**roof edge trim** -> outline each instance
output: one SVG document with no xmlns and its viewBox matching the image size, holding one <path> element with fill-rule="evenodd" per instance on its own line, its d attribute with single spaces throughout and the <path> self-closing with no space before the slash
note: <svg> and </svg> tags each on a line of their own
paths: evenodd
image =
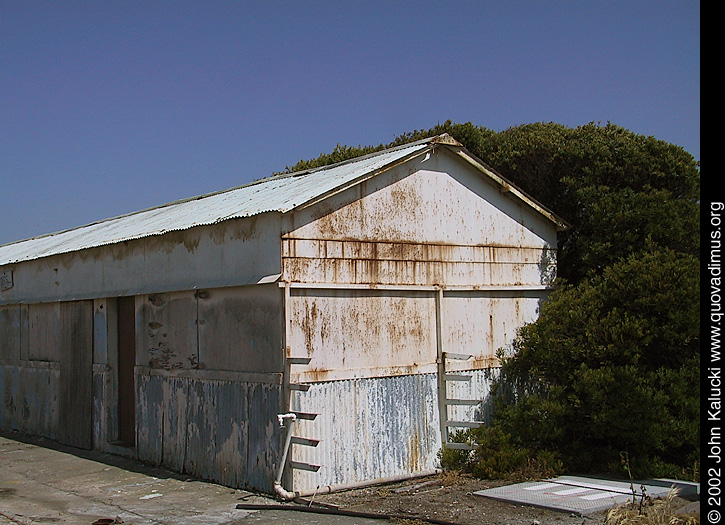
<svg viewBox="0 0 725 525">
<path fill-rule="evenodd" d="M 394 168 L 409 161 L 432 151 L 435 147 L 431 146 L 415 151 L 403 157 L 394 160 L 385 165 L 370 171 L 361 176 L 342 184 L 327 192 L 321 194 L 297 206 L 288 211 L 293 211 L 305 208 L 311 206 L 328 198 L 344 191 L 376 176 L 384 172 Z"/>
<path fill-rule="evenodd" d="M 513 183 L 498 173 L 492 168 L 468 151 L 464 146 L 459 147 L 449 147 L 448 149 L 486 175 L 499 185 L 506 191 L 512 194 L 556 225 L 558 231 L 566 231 L 572 226 L 535 199 L 527 194 Z"/>
</svg>

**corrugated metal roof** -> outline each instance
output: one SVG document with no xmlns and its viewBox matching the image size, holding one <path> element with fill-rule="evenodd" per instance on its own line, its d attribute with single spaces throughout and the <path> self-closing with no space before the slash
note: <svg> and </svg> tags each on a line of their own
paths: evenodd
<svg viewBox="0 0 725 525">
<path fill-rule="evenodd" d="M 268 212 L 287 212 L 387 167 L 422 153 L 431 146 L 432 140 L 425 140 L 362 157 L 331 166 L 288 175 L 275 176 L 232 189 L 176 202 L 68 230 L 41 236 L 0 246 L 0 265 L 4 265 L 162 234 L 171 231 L 184 230 L 203 225 L 209 225 L 230 219 L 247 217 Z"/>
<path fill-rule="evenodd" d="M 400 163 L 422 154 L 436 145 L 448 146 L 496 183 L 562 228 L 567 225 L 463 148 L 461 144 L 448 135 L 444 134 L 357 158 L 333 165 L 291 174 L 274 176 L 235 188 L 179 201 L 60 232 L 45 235 L 0 246 L 0 266 L 132 240 L 217 223 L 231 219 L 248 217 L 267 212 L 284 213 L 327 196 Z"/>
</svg>

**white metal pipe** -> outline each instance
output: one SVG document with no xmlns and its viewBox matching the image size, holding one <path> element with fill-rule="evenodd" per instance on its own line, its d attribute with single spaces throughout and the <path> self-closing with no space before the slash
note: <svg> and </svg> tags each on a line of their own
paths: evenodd
<svg viewBox="0 0 725 525">
<path fill-rule="evenodd" d="M 286 414 L 279 414 L 277 417 L 281 428 L 285 428 L 285 423 L 290 422 L 286 425 L 287 431 L 283 453 L 278 470 L 277 476 L 274 483 L 274 491 L 282 500 L 287 501 L 292 500 L 299 496 L 299 493 L 287 491 L 282 485 L 282 478 L 286 464 L 293 432 L 293 425 L 296 421 L 296 416 L 293 412 Z"/>
<path fill-rule="evenodd" d="M 381 485 L 440 474 L 443 470 L 437 469 L 411 474 L 404 474 L 371 480 L 347 483 L 333 485 L 329 485 L 312 490 L 297 492 L 295 497 L 311 497 L 317 495 L 356 489 L 376 485 Z"/>
</svg>

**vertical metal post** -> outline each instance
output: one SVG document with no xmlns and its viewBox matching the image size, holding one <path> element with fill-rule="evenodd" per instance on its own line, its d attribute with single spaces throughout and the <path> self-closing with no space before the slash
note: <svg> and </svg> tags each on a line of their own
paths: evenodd
<svg viewBox="0 0 725 525">
<path fill-rule="evenodd" d="M 290 385 L 291 369 L 289 357 L 290 351 L 290 283 L 285 281 L 283 293 L 284 336 L 282 352 L 282 363 L 283 367 L 282 386 L 282 401 L 281 405 L 283 414 L 289 412 L 291 408 L 291 390 Z M 282 484 L 288 485 L 290 481 L 290 474 L 287 468 L 287 456 L 292 433 L 293 424 L 289 424 L 289 428 L 284 428 L 287 432 L 278 474 L 277 483 L 274 490 L 278 490 L 277 485 L 281 488 Z"/>
<path fill-rule="evenodd" d="M 436 291 L 435 296 L 436 337 L 437 353 L 437 367 L 438 399 L 439 414 L 441 437 L 441 445 L 443 448 L 448 441 L 448 428 L 446 424 L 448 419 L 446 398 L 447 400 L 446 384 L 445 377 L 446 369 L 445 356 L 443 348 L 443 321 L 442 317 L 443 299 L 443 288 L 439 287 Z"/>
<path fill-rule="evenodd" d="M 284 333 L 283 362 L 283 411 L 288 412 L 291 407 L 291 390 L 290 386 L 291 378 L 291 368 L 289 359 L 291 350 L 290 347 L 290 312 L 291 308 L 290 303 L 290 283 L 285 281 L 283 298 L 284 304 Z"/>
</svg>

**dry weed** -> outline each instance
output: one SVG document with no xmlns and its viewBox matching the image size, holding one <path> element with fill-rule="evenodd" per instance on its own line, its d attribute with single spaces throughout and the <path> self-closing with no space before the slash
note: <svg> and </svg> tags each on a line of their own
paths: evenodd
<svg viewBox="0 0 725 525">
<path fill-rule="evenodd" d="M 453 486 L 462 485 L 468 483 L 473 479 L 471 475 L 455 470 L 444 470 L 439 476 L 441 485 L 446 486 Z"/>
<path fill-rule="evenodd" d="M 673 502 L 677 495 L 677 490 L 671 490 L 665 499 L 646 500 L 643 504 L 637 503 L 629 503 L 620 505 L 610 510 L 607 515 L 604 525 L 700 525 L 700 514 L 678 514 L 674 508 Z"/>
</svg>

